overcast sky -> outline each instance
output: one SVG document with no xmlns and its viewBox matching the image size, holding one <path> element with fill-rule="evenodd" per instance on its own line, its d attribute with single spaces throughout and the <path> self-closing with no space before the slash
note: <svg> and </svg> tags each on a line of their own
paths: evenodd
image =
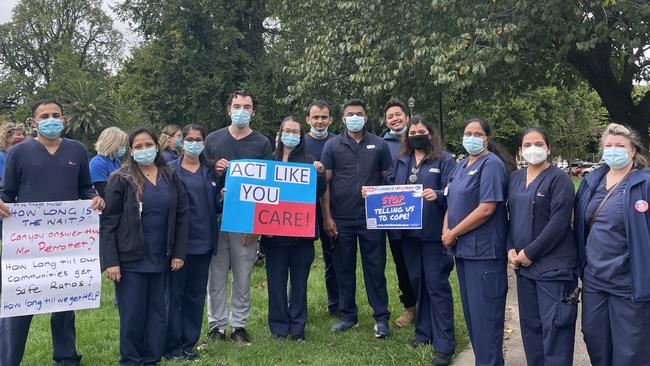
<svg viewBox="0 0 650 366">
<path fill-rule="evenodd" d="M 127 49 L 132 47 L 139 42 L 137 35 L 130 30 L 128 24 L 119 21 L 110 8 L 109 7 L 120 1 L 116 0 L 103 0 L 102 7 L 107 14 L 113 18 L 115 28 L 121 32 L 124 36 Z M 11 20 L 12 10 L 19 0 L 0 0 L 0 23 L 4 23 Z"/>
</svg>

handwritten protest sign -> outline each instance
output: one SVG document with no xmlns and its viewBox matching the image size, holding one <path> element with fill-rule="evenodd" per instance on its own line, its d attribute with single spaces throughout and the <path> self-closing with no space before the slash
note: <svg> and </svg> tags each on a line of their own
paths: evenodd
<svg viewBox="0 0 650 366">
<path fill-rule="evenodd" d="M 98 214 L 90 208 L 90 200 L 84 201 L 42 202 L 6 204 L 12 213 L 12 217 L 4 219 L 2 240 L 2 290 L 0 298 L 0 317 L 6 317 L 99 307 L 101 283 L 99 257 L 99 223 Z"/>
<path fill-rule="evenodd" d="M 230 162 L 225 183 L 226 191 L 224 195 L 224 213 L 221 226 L 221 231 L 232 232 L 288 236 L 295 237 L 314 237 L 315 230 L 316 171 L 312 165 L 274 161 L 258 160 L 236 160 Z"/>
<path fill-rule="evenodd" d="M 375 186 L 367 187 L 366 196 L 366 221 L 368 229 L 422 229 L 422 185 L 393 185 L 391 186 Z"/>
</svg>

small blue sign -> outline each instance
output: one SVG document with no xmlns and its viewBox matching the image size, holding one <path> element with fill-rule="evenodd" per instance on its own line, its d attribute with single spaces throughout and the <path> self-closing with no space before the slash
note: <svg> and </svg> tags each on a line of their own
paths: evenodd
<svg viewBox="0 0 650 366">
<path fill-rule="evenodd" d="M 392 186 L 374 186 L 366 188 L 366 217 L 367 229 L 422 229 L 422 185 L 394 185 Z"/>
</svg>

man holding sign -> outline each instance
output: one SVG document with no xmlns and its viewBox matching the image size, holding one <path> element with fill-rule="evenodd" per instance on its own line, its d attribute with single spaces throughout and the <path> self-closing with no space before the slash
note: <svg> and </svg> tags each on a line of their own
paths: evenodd
<svg viewBox="0 0 650 366">
<path fill-rule="evenodd" d="M 32 125 L 38 132 L 37 138 L 15 146 L 7 154 L 2 188 L 0 190 L 0 215 L 10 218 L 11 212 L 3 202 L 36 202 L 65 201 L 83 199 L 92 199 L 91 208 L 98 210 L 104 209 L 104 201 L 98 196 L 93 188 L 89 173 L 88 156 L 86 149 L 80 142 L 59 137 L 64 125 L 61 103 L 51 100 L 40 100 L 32 105 Z M 22 359 L 30 326 L 32 315 L 27 315 L 0 319 L 0 366 L 18 366 Z M 55 365 L 78 365 L 81 357 L 76 350 L 75 316 L 73 311 L 65 311 L 51 314 L 51 326 L 53 346 L 53 357 Z"/>
<path fill-rule="evenodd" d="M 366 229 L 365 207 L 361 192 L 362 186 L 374 186 L 381 185 L 391 166 L 392 160 L 387 143 L 382 139 L 366 130 L 367 110 L 363 101 L 357 99 L 346 102 L 343 109 L 343 120 L 348 130 L 329 140 L 325 145 L 322 156 L 322 162 L 326 169 L 327 189 L 322 201 L 325 230 L 334 240 L 334 260 L 339 288 L 339 303 L 342 319 L 332 327 L 332 332 L 343 332 L 357 325 L 358 321 L 357 314 L 358 310 L 355 302 L 357 241 L 360 249 L 368 300 L 374 311 L 375 324 L 375 337 L 382 338 L 390 337 L 388 301 L 385 273 L 386 251 L 384 231 Z"/>
<path fill-rule="evenodd" d="M 250 343 L 250 338 L 245 328 L 250 310 L 250 280 L 253 267 L 257 257 L 256 241 L 258 236 L 231 232 L 220 232 L 217 255 L 211 261 L 208 285 L 208 317 L 210 330 L 206 341 L 221 340 L 225 339 L 225 328 L 229 321 L 231 329 L 230 339 L 239 342 Z M 205 154 L 208 158 L 216 161 L 216 174 L 222 177 L 228 168 L 230 160 L 245 159 L 257 159 L 270 160 L 272 152 L 270 142 L 267 138 L 250 128 L 250 120 L 256 113 L 256 102 L 253 95 L 243 90 L 237 90 L 230 95 L 226 109 L 231 121 L 229 126 L 209 134 L 206 140 Z M 231 268 L 233 274 L 231 291 L 230 314 L 228 314 L 226 301 L 228 275 Z M 225 215 L 237 215 L 237 212 L 224 212 Z"/>
</svg>

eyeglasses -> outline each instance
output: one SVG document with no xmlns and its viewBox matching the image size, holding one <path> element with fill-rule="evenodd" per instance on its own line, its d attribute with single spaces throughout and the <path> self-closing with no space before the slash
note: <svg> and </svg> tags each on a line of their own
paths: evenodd
<svg viewBox="0 0 650 366">
<path fill-rule="evenodd" d="M 185 142 L 203 142 L 203 138 L 193 138 L 189 137 L 184 139 Z"/>
</svg>

